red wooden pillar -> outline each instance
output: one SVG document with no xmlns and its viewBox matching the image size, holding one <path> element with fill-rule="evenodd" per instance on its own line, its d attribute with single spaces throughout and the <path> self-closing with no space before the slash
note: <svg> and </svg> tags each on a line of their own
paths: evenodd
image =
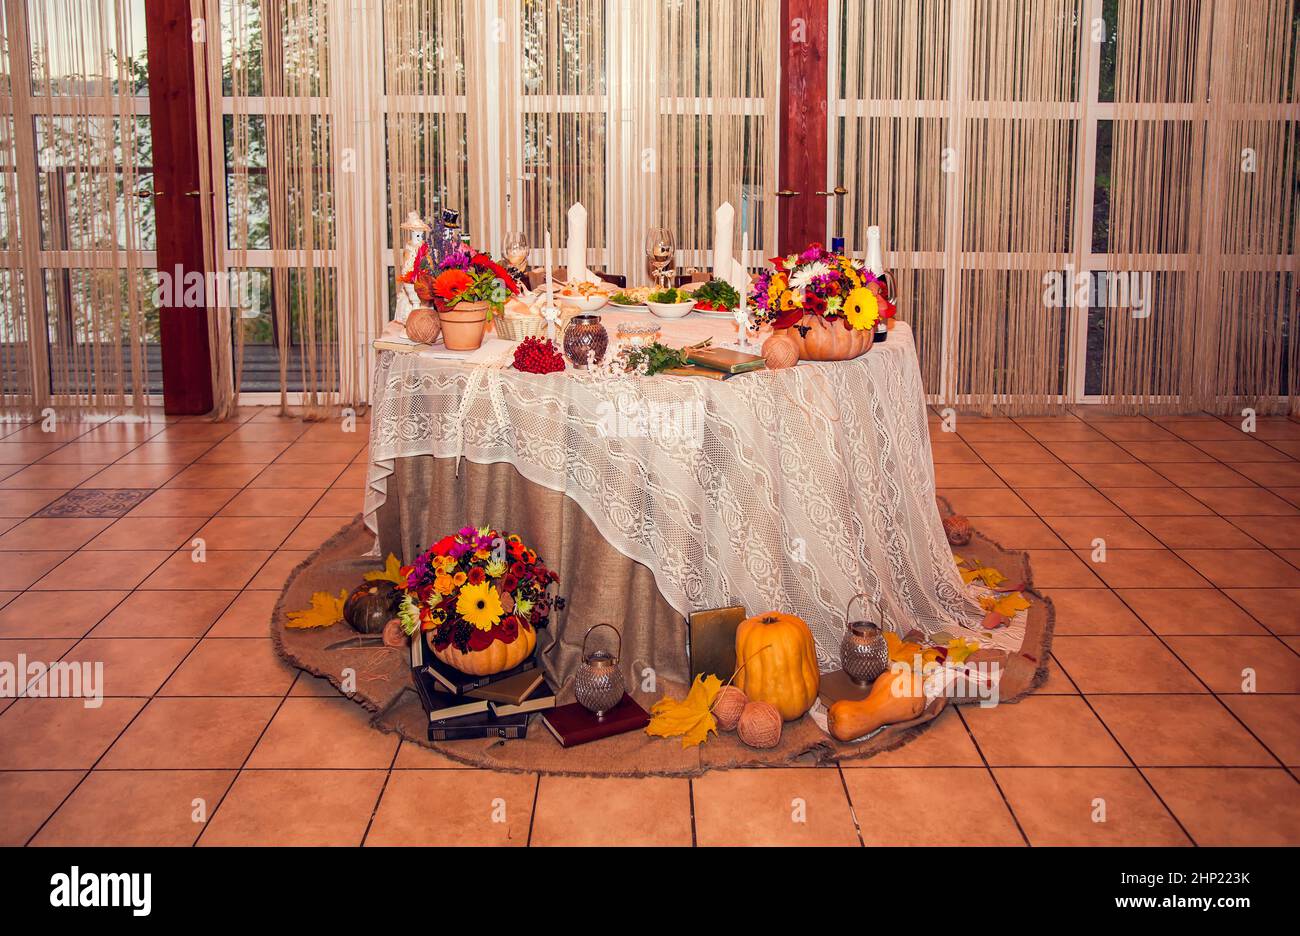
<svg viewBox="0 0 1300 936">
<path fill-rule="evenodd" d="M 825 188 L 828 153 L 828 70 L 829 0 L 782 0 L 781 68 L 782 72 L 779 184 L 781 192 L 779 216 L 780 227 L 779 246 L 783 254 L 802 249 L 812 242 L 825 241 L 828 199 L 815 193 Z"/>
<path fill-rule="evenodd" d="M 200 188 L 199 142 L 195 98 L 194 59 L 197 50 L 193 39 L 189 0 L 148 0 L 145 6 L 154 181 L 158 273 L 173 277 L 170 301 L 160 309 L 160 323 L 164 409 L 169 414 L 203 414 L 214 408 L 206 308 L 184 308 L 184 276 L 195 273 L 206 278 L 202 233 L 201 200 L 194 195 Z"/>
</svg>

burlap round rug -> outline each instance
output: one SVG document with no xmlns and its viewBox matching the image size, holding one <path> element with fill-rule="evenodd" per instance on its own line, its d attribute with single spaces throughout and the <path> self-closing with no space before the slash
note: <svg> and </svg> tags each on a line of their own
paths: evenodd
<svg viewBox="0 0 1300 936">
<path fill-rule="evenodd" d="M 698 747 L 683 749 L 679 739 L 659 739 L 635 732 L 564 750 L 535 716 L 526 739 L 429 742 L 426 736 L 427 721 L 412 684 L 407 651 L 377 647 L 358 649 L 330 647 L 355 634 L 345 623 L 314 631 L 285 628 L 287 612 L 309 607 L 314 591 L 337 593 L 361 583 L 363 573 L 383 566 L 376 558 L 362 558 L 374 542 L 359 516 L 291 572 L 272 617 L 271 632 L 277 650 L 291 665 L 326 678 L 343 692 L 348 671 L 349 698 L 373 712 L 372 726 L 433 750 L 460 763 L 487 769 L 575 776 L 695 776 L 711 769 L 831 762 L 868 757 L 897 748 L 928 730 L 938 717 L 954 717 L 944 700 L 936 700 L 918 720 L 888 726 L 863 742 L 843 745 L 822 732 L 809 716 L 785 725 L 779 747 L 765 752 L 748 748 L 732 733 L 719 733 Z M 1010 656 L 1000 684 L 1000 703 L 1016 702 L 1044 682 L 1055 617 L 1050 600 L 1033 591 L 1028 555 L 1004 549 L 977 533 L 960 554 L 981 565 L 997 568 L 1012 582 L 1026 582 L 1025 594 L 1032 602 L 1021 652 Z M 646 710 L 663 695 L 683 697 L 685 686 L 661 683 L 656 694 L 648 695 L 628 686 Z M 567 686 L 558 693 L 561 705 L 573 699 Z"/>
</svg>

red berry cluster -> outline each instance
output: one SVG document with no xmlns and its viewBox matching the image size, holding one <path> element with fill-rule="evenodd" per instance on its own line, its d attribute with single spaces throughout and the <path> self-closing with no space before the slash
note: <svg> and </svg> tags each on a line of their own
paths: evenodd
<svg viewBox="0 0 1300 936">
<path fill-rule="evenodd" d="M 553 342 L 548 339 L 528 336 L 515 351 L 513 364 L 516 369 L 527 373 L 544 374 L 559 372 L 565 370 L 565 361 Z"/>
</svg>

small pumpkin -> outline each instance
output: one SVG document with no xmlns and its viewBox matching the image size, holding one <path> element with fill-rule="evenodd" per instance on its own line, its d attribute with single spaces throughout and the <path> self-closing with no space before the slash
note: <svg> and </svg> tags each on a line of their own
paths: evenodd
<svg viewBox="0 0 1300 936">
<path fill-rule="evenodd" d="M 910 666 L 899 664 L 876 679 L 867 698 L 859 700 L 840 700 L 830 706 L 827 719 L 828 732 L 839 741 L 851 741 L 864 736 L 888 724 L 908 721 L 920 716 L 925 707 L 924 684 L 921 674 Z"/>
<path fill-rule="evenodd" d="M 751 701 L 765 701 L 775 706 L 785 720 L 794 720 L 806 713 L 817 697 L 820 680 L 813 637 L 806 623 L 796 616 L 773 611 L 746 619 L 738 626 L 735 641 L 736 660 L 740 668 L 735 678 L 735 685 Z"/>
<path fill-rule="evenodd" d="M 374 634 L 381 633 L 388 622 L 394 618 L 401 596 L 394 584 L 388 581 L 376 581 L 364 583 L 353 590 L 345 600 L 343 614 L 345 621 L 357 632 L 365 634 Z"/>
<path fill-rule="evenodd" d="M 736 729 L 743 711 L 749 701 L 743 693 L 733 685 L 728 685 L 721 689 L 714 701 L 713 712 L 719 728 L 725 731 L 731 731 Z"/>
<path fill-rule="evenodd" d="M 775 706 L 763 701 L 755 701 L 747 704 L 740 715 L 737 726 L 737 732 L 741 741 L 751 747 L 759 749 L 771 749 L 779 744 L 782 732 L 782 716 Z"/>
<path fill-rule="evenodd" d="M 531 627 L 520 627 L 518 637 L 508 645 L 496 639 L 484 650 L 461 652 L 453 643 L 440 650 L 432 646 L 433 631 L 425 632 L 429 647 L 436 658 L 460 672 L 474 676 L 491 675 L 511 669 L 520 664 L 531 655 L 536 645 L 536 630 Z"/>
<path fill-rule="evenodd" d="M 801 321 L 792 328 L 783 330 L 796 339 L 799 345 L 800 359 L 810 361 L 840 361 L 854 359 L 870 350 L 874 343 L 873 329 L 847 329 L 841 320 L 826 321 L 818 316 L 805 315 Z"/>
<path fill-rule="evenodd" d="M 438 339 L 440 332 L 440 319 L 436 310 L 428 307 L 417 307 L 408 313 L 405 324 L 405 329 L 407 337 L 414 341 L 424 344 L 433 344 Z"/>
<path fill-rule="evenodd" d="M 768 337 L 762 347 L 762 354 L 766 361 L 767 368 L 771 370 L 783 369 L 792 367 L 798 363 L 800 356 L 799 342 L 786 330 L 782 330 Z"/>
</svg>

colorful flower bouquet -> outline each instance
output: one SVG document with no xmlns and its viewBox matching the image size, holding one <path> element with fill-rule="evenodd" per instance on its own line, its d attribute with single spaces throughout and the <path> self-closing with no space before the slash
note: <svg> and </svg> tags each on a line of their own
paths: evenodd
<svg viewBox="0 0 1300 936">
<path fill-rule="evenodd" d="M 857 260 L 827 250 L 820 244 L 814 244 L 802 253 L 772 260 L 773 269 L 759 275 L 753 286 L 754 320 L 758 325 L 769 325 L 778 333 L 786 333 L 796 344 L 803 360 L 843 360 L 856 357 L 871 347 L 877 322 L 893 317 L 897 309 L 885 299 L 884 283 Z"/>
<path fill-rule="evenodd" d="M 404 631 L 414 639 L 425 639 L 437 659 L 470 675 L 489 675 L 516 667 L 531 655 L 536 645 L 536 628 L 548 626 L 551 609 L 563 609 L 563 599 L 552 595 L 559 576 L 540 561 L 535 551 L 525 546 L 518 536 L 486 528 L 467 527 L 441 540 L 400 571 L 406 582 L 398 616 Z"/>
<path fill-rule="evenodd" d="M 501 266 L 484 254 L 459 247 L 435 264 L 428 247 L 425 243 L 419 248 L 410 271 L 400 278 L 401 282 L 411 284 L 421 302 L 436 307 L 439 326 L 444 343 L 449 350 L 467 351 L 480 348 L 487 323 L 520 290 L 512 276 Z"/>
</svg>

